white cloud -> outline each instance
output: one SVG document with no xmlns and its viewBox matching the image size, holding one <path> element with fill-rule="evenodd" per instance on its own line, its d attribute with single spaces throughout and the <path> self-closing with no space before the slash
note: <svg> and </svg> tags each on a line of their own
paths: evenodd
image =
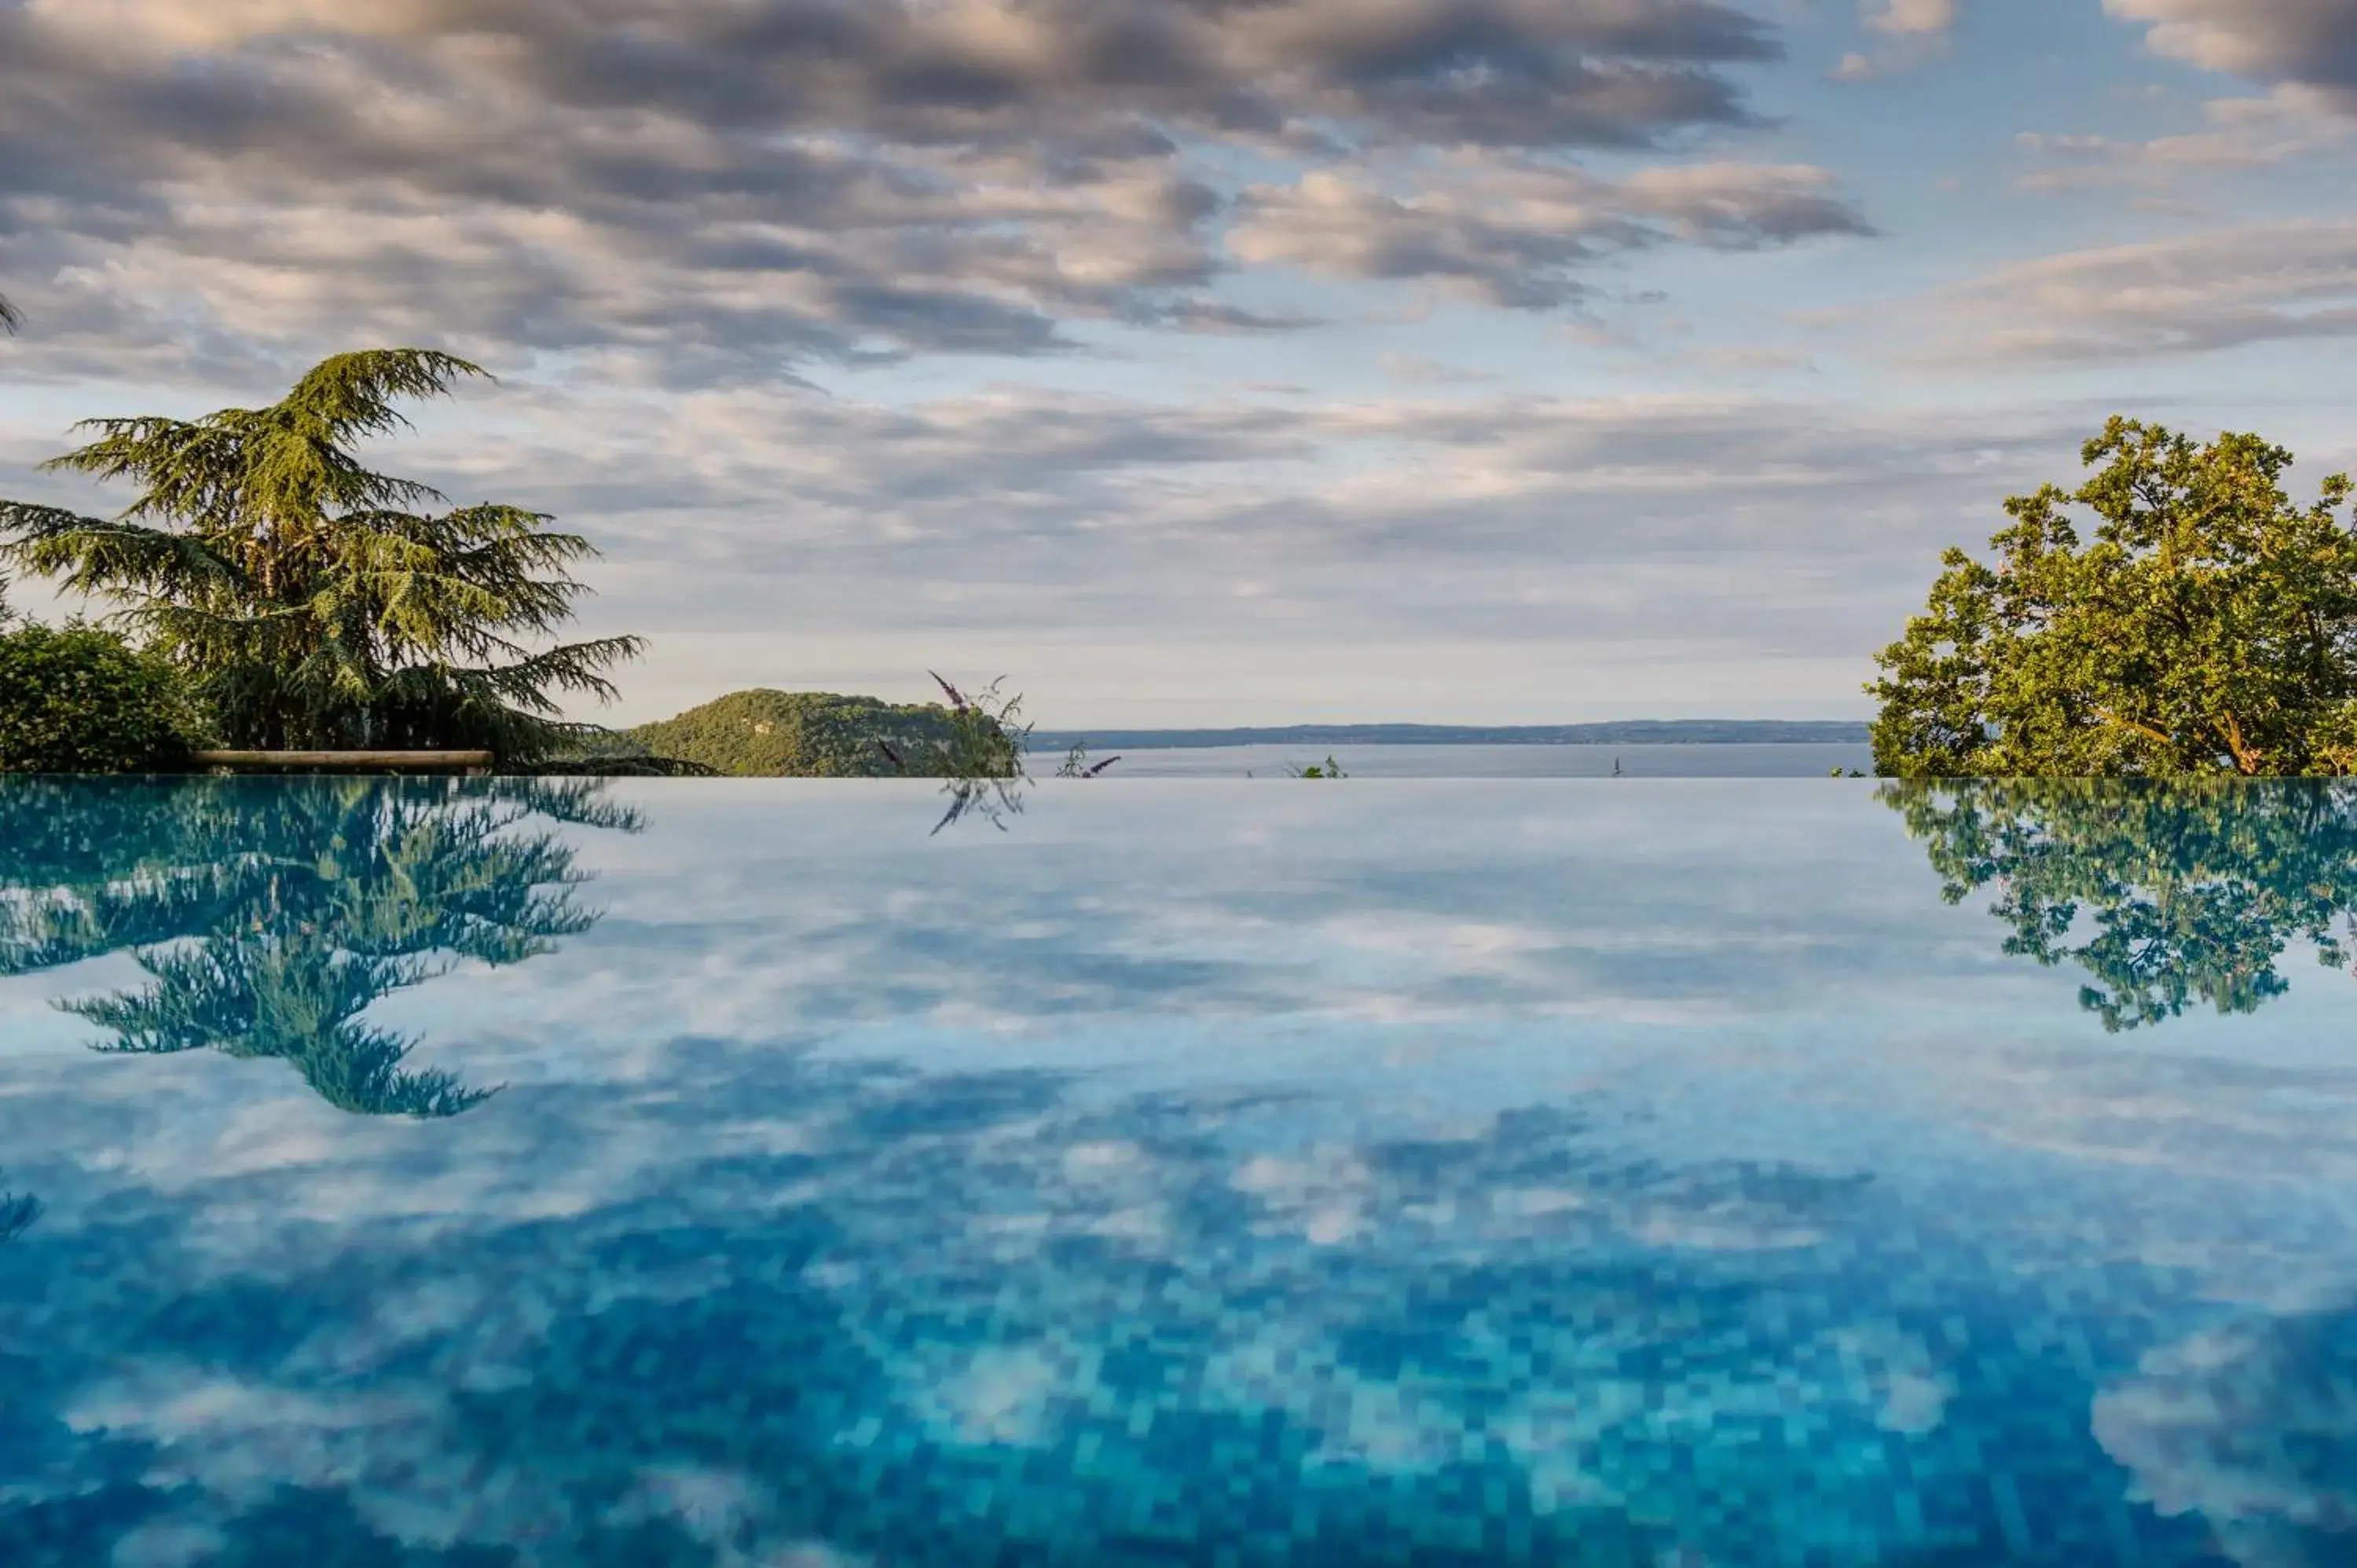
<svg viewBox="0 0 2357 1568">
<path fill-rule="evenodd" d="M 1943 322 L 1940 353 L 1952 360 L 2085 361 L 2197 353 L 2281 339 L 2312 340 L 2357 334 L 2357 223 L 2341 220 L 2297 220 L 2215 230 L 2178 238 L 2068 252 L 2005 267 L 1922 303 L 1923 314 Z"/>
<path fill-rule="evenodd" d="M 2328 94 L 2311 87 L 2286 84 L 2263 96 L 2212 100 L 2201 106 L 2206 130 L 2143 140 L 2123 140 L 2105 135 L 2023 133 L 2016 140 L 2024 152 L 2040 159 L 2042 165 L 2018 181 L 2025 190 L 2066 193 L 2104 186 L 2134 186 L 2159 191 L 2179 189 L 2188 179 L 2209 174 L 2240 174 L 2310 156 L 2343 155 L 2357 134 L 2357 124 L 2337 112 Z"/>
<path fill-rule="evenodd" d="M 1955 25 L 1955 0 L 1864 0 L 1865 26 L 1877 31 L 1899 37 L 1935 36 L 1947 34 Z"/>
<path fill-rule="evenodd" d="M 1946 46 L 1956 24 L 1955 0 L 1859 0 L 1862 26 L 1884 40 L 1869 52 L 1846 52 L 1831 73 L 1835 81 L 1856 82 L 1912 70 L 1926 62 Z"/>
<path fill-rule="evenodd" d="M 2133 1476 L 2131 1498 L 2170 1518 L 2198 1513 L 2206 1520 L 2233 1560 L 2247 1568 L 2306 1568 L 2342 1559 L 2357 1499 L 2344 1475 L 2307 1456 L 2342 1452 L 2357 1432 L 2357 1406 L 2350 1397 L 2352 1308 L 2344 1302 L 2325 1310 L 2229 1322 L 2147 1354 L 2135 1375 L 2102 1391 L 2093 1403 L 2091 1429 L 2108 1455 Z"/>
</svg>

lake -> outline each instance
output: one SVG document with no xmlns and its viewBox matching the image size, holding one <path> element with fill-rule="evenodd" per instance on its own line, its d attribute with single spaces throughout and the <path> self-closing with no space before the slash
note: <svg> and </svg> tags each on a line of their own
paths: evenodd
<svg viewBox="0 0 2357 1568">
<path fill-rule="evenodd" d="M 1242 746 L 1101 749 L 1091 754 L 1092 760 L 1120 757 L 1102 778 L 1286 778 L 1286 766 L 1322 766 L 1329 748 L 1348 777 L 1413 779 L 1598 778 L 1610 776 L 1617 763 L 1628 778 L 1823 778 L 1835 769 L 1873 772 L 1871 748 L 1866 745 L 1754 744 L 1661 745 L 1394 744 L 1334 747 L 1257 744 Z M 1034 772 L 1052 773 L 1062 755 L 1035 753 L 1028 759 Z"/>
<path fill-rule="evenodd" d="M 2313 1568 L 2357 1561 L 2357 1085 L 2347 908 L 2357 888 L 2357 791 L 2337 787 L 1900 790 L 1860 779 L 1369 779 L 1330 791 L 1210 779 L 1042 782 L 994 819 L 916 781 L 0 781 L 0 1563 L 556 1568 L 1036 1564 Z"/>
</svg>

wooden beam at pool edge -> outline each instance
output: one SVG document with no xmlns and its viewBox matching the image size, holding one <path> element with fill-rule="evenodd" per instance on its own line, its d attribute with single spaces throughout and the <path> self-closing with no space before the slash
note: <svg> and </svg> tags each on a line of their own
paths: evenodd
<svg viewBox="0 0 2357 1568">
<path fill-rule="evenodd" d="M 490 750 L 204 750 L 189 753 L 188 762 L 193 768 L 257 771 L 295 768 L 357 772 L 385 771 L 461 771 L 474 777 L 488 774 L 495 759 Z"/>
</svg>

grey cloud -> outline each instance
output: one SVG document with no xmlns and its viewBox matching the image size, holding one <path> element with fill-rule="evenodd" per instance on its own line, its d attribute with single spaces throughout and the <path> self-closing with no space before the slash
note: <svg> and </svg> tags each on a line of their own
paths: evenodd
<svg viewBox="0 0 2357 1568">
<path fill-rule="evenodd" d="M 423 9 L 401 31 L 414 38 L 461 27 L 490 29 L 533 48 L 519 68 L 558 100 L 579 105 L 643 104 L 686 93 L 715 113 L 758 124 L 776 116 L 780 100 L 871 132 L 965 141 L 997 129 L 1036 130 L 1049 114 L 1143 111 L 1203 130 L 1275 129 L 1308 112 L 1331 115 L 1376 138 L 1437 131 L 1457 141 L 1640 143 L 1693 123 L 1741 121 L 1734 91 L 1715 68 L 1777 59 L 1781 50 L 1764 25 L 1729 5 L 1694 0 L 1633 6 L 1620 0 L 1428 0 L 1386 6 L 1340 0 L 1001 0 L 955 10 L 888 2 L 852 7 L 822 0 L 775 0 L 751 6 L 683 5 L 650 28 L 640 7 L 525 3 L 494 7 L 496 21 L 455 3 Z"/>
<path fill-rule="evenodd" d="M 613 374 L 716 381 L 769 373 L 782 362 L 949 351 L 1026 356 L 1070 349 L 1069 322 L 1095 319 L 1185 331 L 1270 331 L 1301 324 L 1222 300 L 1223 198 L 1194 167 L 1207 145 L 1235 145 L 1315 161 L 1406 145 L 1639 147 L 1749 121 L 1728 70 L 1778 57 L 1767 26 L 1713 0 L 1427 0 L 1383 6 L 1349 0 L 984 0 L 963 6 L 831 0 L 691 0 L 654 9 L 613 0 L 401 0 L 361 8 L 327 0 L 268 0 L 228 9 L 205 0 L 44 0 L 0 11 L 0 268 L 38 330 L 18 348 L 18 373 L 238 377 L 368 328 L 481 351 L 542 349 L 606 358 Z"/>
<path fill-rule="evenodd" d="M 1252 190 L 1231 243 L 1247 261 L 1286 263 L 1328 275 L 1384 280 L 1432 280 L 1501 306 L 1540 310 L 1567 304 L 1587 291 L 1570 270 L 1594 257 L 1601 244 L 1615 239 L 1633 244 L 1641 232 L 1627 220 L 1533 222 L 1465 210 L 1452 203 L 1405 199 L 1337 176 L 1318 173 L 1295 186 Z"/>
<path fill-rule="evenodd" d="M 1394 381 L 1412 385 L 1478 384 L 1495 381 L 1501 379 L 1497 373 L 1480 371 L 1422 355 L 1386 352 L 1382 361 L 1386 373 Z"/>
<path fill-rule="evenodd" d="M 2357 114 L 2357 0 L 2104 0 L 2105 9 L 2115 17 L 2148 24 L 2147 44 L 2155 52 L 2263 82 L 2289 82 L 2326 91 L 2342 111 Z"/>
<path fill-rule="evenodd" d="M 1286 263 L 1325 274 L 1385 280 L 1427 280 L 1502 306 L 1541 310 L 1570 303 L 1587 292 L 1577 269 L 1603 255 L 1677 241 L 1723 249 L 1766 247 L 1819 235 L 1871 233 L 1857 209 L 1832 195 L 1833 177 L 1811 166 L 1717 164 L 1656 166 L 1614 183 L 1561 166 L 1460 162 L 1413 196 L 1394 195 L 1376 173 L 1316 173 L 1289 187 L 1255 187 L 1244 193 L 1230 244 L 1246 261 Z"/>
<path fill-rule="evenodd" d="M 1807 166 L 1720 164 L 1654 166 L 1631 176 L 1621 187 L 1622 199 L 1639 217 L 1658 222 L 1683 241 L 1721 248 L 1742 249 L 1830 234 L 1866 235 L 1874 231 L 1853 206 L 1830 195 L 1835 182 L 1829 172 Z"/>
</svg>

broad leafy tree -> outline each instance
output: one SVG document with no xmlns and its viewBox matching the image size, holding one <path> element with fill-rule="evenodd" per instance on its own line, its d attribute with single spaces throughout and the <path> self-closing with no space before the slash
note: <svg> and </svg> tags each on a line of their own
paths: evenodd
<svg viewBox="0 0 2357 1568">
<path fill-rule="evenodd" d="M 130 951 L 149 978 L 143 988 L 59 1004 L 108 1031 L 107 1053 L 170 1054 L 202 1048 L 289 1062 L 321 1098 L 350 1112 L 438 1117 L 462 1112 L 488 1095 L 448 1072 L 404 1066 L 413 1043 L 362 1018 L 374 1001 L 432 979 L 463 958 L 500 967 L 520 962 L 590 927 L 596 917 L 576 902 L 575 851 L 537 820 L 635 830 L 638 818 L 602 800 L 595 781 L 516 779 L 436 781 L 205 779 L 102 783 L 0 779 L 0 977 L 59 968 L 109 952 Z"/>
<path fill-rule="evenodd" d="M 0 502 L 0 552 L 19 565 L 116 604 L 124 627 L 184 670 L 224 743 L 256 747 L 487 746 L 509 761 L 528 762 L 560 749 L 579 727 L 559 722 L 558 693 L 613 696 L 606 672 L 640 650 L 638 639 L 614 638 L 546 646 L 585 590 L 568 569 L 595 552 L 580 536 L 553 530 L 548 516 L 498 503 L 438 510 L 447 499 L 425 485 L 364 467 L 354 444 L 405 427 L 397 402 L 443 394 L 479 368 L 437 351 L 386 349 L 338 355 L 312 369 L 282 401 L 263 409 L 226 409 L 193 421 L 143 416 L 87 422 L 99 437 L 48 467 L 139 487 L 129 508 L 111 521 L 22 503 Z"/>
<path fill-rule="evenodd" d="M 2174 782 L 2002 779 L 1893 782 L 1880 793 L 1925 847 L 1949 903 L 1993 889 L 1992 913 L 2011 929 L 2003 950 L 2046 965 L 2072 964 L 2087 973 L 2081 1002 L 2113 1031 L 2161 1022 L 2201 1004 L 2225 1014 L 2249 1013 L 2289 988 L 2277 962 L 2295 941 L 2307 944 L 2324 966 L 2345 967 L 2357 948 L 2357 784 L 2327 779 L 2262 785 L 2229 778 Z"/>
<path fill-rule="evenodd" d="M 2296 506 L 2280 483 L 2293 455 L 2254 435 L 2229 434 L 2204 446 L 2159 426 L 2115 418 L 2082 453 L 2093 476 L 2072 493 L 2051 485 L 2005 503 L 2014 523 L 1993 537 L 1994 564 L 1951 549 L 1924 610 L 1878 659 L 1883 676 L 1867 688 L 1882 703 L 1872 735 L 1878 771 L 1897 777 L 2290 775 L 2357 773 L 2357 533 L 2340 516 L 2352 487 L 2346 475 L 2327 478 L 2314 505 Z M 2075 505 L 2093 514 L 2089 532 L 2072 512 Z"/>
</svg>

